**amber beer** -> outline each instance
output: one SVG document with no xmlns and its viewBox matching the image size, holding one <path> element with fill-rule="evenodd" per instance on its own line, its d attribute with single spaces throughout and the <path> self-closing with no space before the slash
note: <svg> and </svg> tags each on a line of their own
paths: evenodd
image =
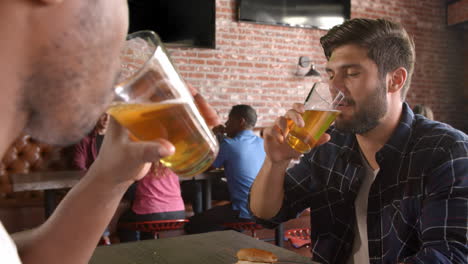
<svg viewBox="0 0 468 264">
<path fill-rule="evenodd" d="M 302 153 L 306 153 L 312 149 L 323 134 L 329 127 L 333 122 L 337 116 L 341 112 L 337 110 L 319 110 L 315 109 L 313 110 L 306 110 L 302 115 L 305 125 L 304 127 L 298 127 L 293 124 L 289 133 L 286 138 L 287 142 L 291 147 L 297 151 Z"/>
<path fill-rule="evenodd" d="M 180 176 L 190 177 L 199 173 L 207 169 L 214 160 L 216 155 L 213 151 L 204 135 L 198 131 L 202 130 L 196 127 L 195 117 L 188 104 L 177 100 L 172 100 L 159 103 L 136 104 L 122 103 L 116 103 L 107 111 L 111 115 L 123 126 L 129 130 L 134 138 L 143 141 L 149 141 L 160 138 L 166 139 L 174 145 L 176 150 L 174 154 L 160 160 L 162 164 L 171 169 Z"/>
</svg>

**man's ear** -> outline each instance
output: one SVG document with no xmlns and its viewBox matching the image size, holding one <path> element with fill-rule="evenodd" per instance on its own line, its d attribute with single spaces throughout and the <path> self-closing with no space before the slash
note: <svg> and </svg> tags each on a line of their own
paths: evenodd
<svg viewBox="0 0 468 264">
<path fill-rule="evenodd" d="M 240 116 L 239 121 L 240 127 L 245 128 L 246 128 L 247 125 L 246 120 L 245 118 L 241 117 Z"/>
<path fill-rule="evenodd" d="M 404 85 L 407 79 L 408 74 L 407 70 L 403 67 L 400 67 L 395 70 L 389 73 L 389 81 L 388 90 L 390 93 L 394 93 L 400 90 Z"/>
</svg>

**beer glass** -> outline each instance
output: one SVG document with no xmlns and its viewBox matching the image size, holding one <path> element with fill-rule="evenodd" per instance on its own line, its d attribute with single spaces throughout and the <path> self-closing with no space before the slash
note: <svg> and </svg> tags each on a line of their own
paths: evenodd
<svg viewBox="0 0 468 264">
<path fill-rule="evenodd" d="M 298 127 L 293 124 L 290 126 L 290 130 L 286 138 L 287 143 L 295 150 L 302 153 L 307 153 L 312 149 L 323 134 L 334 121 L 337 116 L 340 112 L 336 108 L 345 96 L 338 90 L 336 96 L 332 94 L 327 83 L 323 82 L 316 82 L 313 86 L 304 104 L 305 111 L 302 115 L 305 125 L 304 127 Z"/>
<path fill-rule="evenodd" d="M 216 158 L 219 148 L 217 141 L 215 137 L 200 114 L 186 85 L 174 67 L 158 36 L 153 31 L 139 31 L 128 36 L 125 46 L 121 54 L 121 74 L 117 82 L 115 89 L 116 98 L 108 111 L 120 124 L 128 129 L 132 139 L 142 141 L 149 141 L 161 138 L 168 140 L 175 146 L 175 153 L 160 160 L 162 164 L 171 169 L 181 177 L 191 177 L 207 169 Z"/>
</svg>

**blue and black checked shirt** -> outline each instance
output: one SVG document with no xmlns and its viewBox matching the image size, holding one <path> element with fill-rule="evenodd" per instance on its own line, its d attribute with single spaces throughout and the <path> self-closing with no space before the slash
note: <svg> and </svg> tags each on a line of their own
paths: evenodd
<svg viewBox="0 0 468 264">
<path fill-rule="evenodd" d="M 371 187 L 368 200 L 368 236 L 370 263 L 468 263 L 468 139 L 467 135 L 444 124 L 429 120 L 419 115 L 414 115 L 408 106 L 404 103 L 402 118 L 396 130 L 390 139 L 376 155 L 380 170 Z M 354 135 L 342 133 L 332 128 L 329 132 L 331 136 L 331 141 L 313 150 L 302 158 L 300 163 L 287 171 L 285 179 L 285 198 L 282 209 L 274 218 L 267 221 L 258 219 L 263 224 L 275 224 L 295 217 L 306 208 L 311 208 L 311 232 L 313 260 L 323 263 L 346 263 L 351 253 L 354 235 L 355 211 L 354 202 L 364 176 L 364 170 L 360 156 L 358 144 Z"/>
</svg>

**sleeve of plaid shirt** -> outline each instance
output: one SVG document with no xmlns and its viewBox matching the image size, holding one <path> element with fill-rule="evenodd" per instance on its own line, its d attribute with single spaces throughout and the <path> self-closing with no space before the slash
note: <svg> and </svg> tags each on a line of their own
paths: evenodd
<svg viewBox="0 0 468 264">
<path fill-rule="evenodd" d="M 317 193 L 309 188 L 320 189 L 318 186 L 323 186 L 320 184 L 312 184 L 313 177 L 311 177 L 312 173 L 309 159 L 302 156 L 301 162 L 293 168 L 293 172 L 291 173 L 287 172 L 284 183 L 285 193 L 283 204 L 277 215 L 270 219 L 263 219 L 254 217 L 257 222 L 267 227 L 272 228 L 281 223 L 297 217 L 301 212 L 310 207 L 310 197 Z M 250 209 L 250 192 L 249 194 L 249 211 Z"/>
<path fill-rule="evenodd" d="M 419 225 L 420 238 L 422 245 L 420 250 L 417 254 L 405 259 L 404 263 L 468 263 L 468 247 L 467 243 L 468 235 L 468 143 L 464 141 L 458 141 L 451 148 L 443 149 L 437 149 L 437 160 L 427 160 L 434 165 L 432 170 L 425 177 L 425 197 L 422 201 L 422 210 Z M 255 219 L 260 223 L 268 227 L 273 227 L 277 224 L 296 217 L 301 212 L 310 205 L 306 201 L 315 203 L 324 202 L 313 198 L 314 194 L 309 188 L 314 187 L 315 192 L 320 192 L 324 183 L 319 177 L 309 177 L 312 173 L 308 159 L 303 158 L 300 164 L 286 175 L 285 182 L 285 199 L 282 207 L 276 216 L 269 220 Z M 318 203 L 314 207 L 321 207 Z"/>
<path fill-rule="evenodd" d="M 419 252 L 415 255 L 405 259 L 404 263 L 468 263 L 468 247 L 467 243 L 468 235 L 468 143 L 465 141 L 458 141 L 449 149 L 439 150 L 438 156 L 440 160 L 431 160 L 435 166 L 425 177 L 425 198 L 422 205 L 422 210 L 419 228 L 422 246 Z"/>
</svg>

